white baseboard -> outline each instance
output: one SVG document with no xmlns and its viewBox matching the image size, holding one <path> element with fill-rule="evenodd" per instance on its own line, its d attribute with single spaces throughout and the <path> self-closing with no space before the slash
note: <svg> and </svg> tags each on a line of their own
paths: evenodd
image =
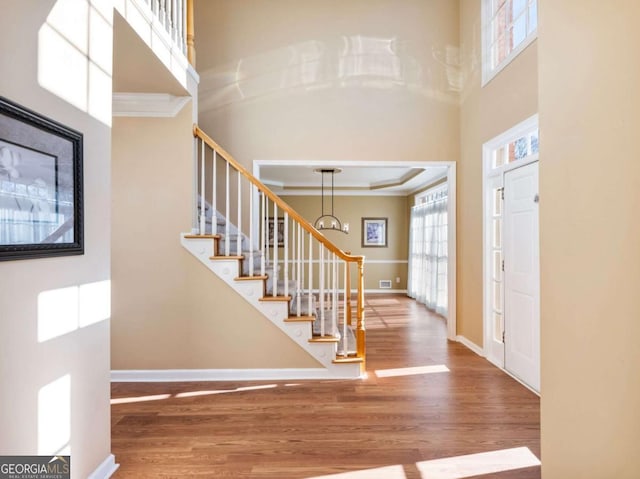
<svg viewBox="0 0 640 479">
<path fill-rule="evenodd" d="M 292 380 L 315 379 L 340 379 L 340 375 L 323 368 L 284 368 L 280 369 L 195 369 L 147 370 L 111 370 L 111 382 L 178 382 L 201 381 L 238 381 L 261 380 Z"/>
<path fill-rule="evenodd" d="M 407 290 L 405 289 L 366 289 L 365 288 L 364 293 L 371 294 L 405 294 L 406 296 Z M 357 293 L 357 290 L 352 290 L 353 293 Z"/>
<path fill-rule="evenodd" d="M 478 355 L 482 357 L 484 357 L 484 353 L 482 348 L 471 341 L 465 337 L 460 335 L 456 336 L 456 341 L 459 342 Z"/>
<path fill-rule="evenodd" d="M 115 471 L 119 468 L 119 464 L 115 463 L 115 456 L 111 453 L 88 477 L 88 479 L 107 479 L 111 477 Z"/>
</svg>

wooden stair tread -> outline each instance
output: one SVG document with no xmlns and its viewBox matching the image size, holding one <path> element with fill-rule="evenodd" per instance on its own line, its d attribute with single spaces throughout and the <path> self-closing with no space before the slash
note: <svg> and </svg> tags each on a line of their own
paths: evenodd
<svg viewBox="0 0 640 479">
<path fill-rule="evenodd" d="M 234 280 L 239 281 L 259 280 L 265 280 L 269 277 L 266 275 L 263 276 L 260 275 L 256 276 L 241 276 L 234 278 Z"/>
<path fill-rule="evenodd" d="M 204 234 L 206 235 L 194 235 L 190 234 L 183 237 L 186 239 L 220 239 L 220 235 Z"/>
<path fill-rule="evenodd" d="M 265 296 L 261 298 L 258 300 L 267 302 L 271 301 L 275 302 L 282 301 L 288 302 L 291 301 L 292 297 L 290 296 Z"/>
<path fill-rule="evenodd" d="M 298 317 L 294 315 L 289 317 L 283 320 L 286 322 L 311 322 L 315 321 L 315 317 L 313 316 L 308 316 L 302 315 Z"/>
<path fill-rule="evenodd" d="M 217 255 L 219 256 L 212 256 L 208 259 L 213 260 L 242 260 L 245 258 L 242 256 L 233 256 L 235 255 L 227 256 L 223 256 Z"/>
<path fill-rule="evenodd" d="M 337 364 L 357 363 L 361 363 L 364 361 L 363 358 L 357 357 L 337 357 L 336 359 L 332 360 L 332 363 Z"/>
<path fill-rule="evenodd" d="M 332 336 L 315 336 L 311 338 L 307 341 L 314 343 L 337 343 L 340 341 L 339 338 Z"/>
</svg>

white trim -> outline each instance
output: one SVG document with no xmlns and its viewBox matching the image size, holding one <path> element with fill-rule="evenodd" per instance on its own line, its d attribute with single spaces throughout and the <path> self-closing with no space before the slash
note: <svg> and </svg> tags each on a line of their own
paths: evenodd
<svg viewBox="0 0 640 479">
<path fill-rule="evenodd" d="M 407 294 L 407 290 L 405 289 L 383 289 L 379 288 L 377 289 L 365 289 L 363 293 L 372 294 Z M 357 293 L 357 290 L 352 290 L 352 293 Z"/>
<path fill-rule="evenodd" d="M 324 368 L 280 368 L 276 369 L 179 369 L 157 370 L 111 370 L 111 382 L 177 382 L 200 381 L 238 381 L 261 380 L 291 380 L 314 379 L 337 379 L 341 376 L 335 372 L 331 372 Z M 351 375 L 344 378 L 353 379 Z"/>
<path fill-rule="evenodd" d="M 457 209 L 456 204 L 457 200 L 456 179 L 456 164 L 454 163 L 449 166 L 447 180 L 448 194 L 448 265 L 447 269 L 448 283 L 447 329 L 449 339 L 454 339 L 457 335 L 457 313 L 456 309 L 457 287 L 457 218 L 456 213 Z"/>
<path fill-rule="evenodd" d="M 500 134 L 494 137 L 483 144 L 483 173 L 484 177 L 501 175 L 506 171 L 513 169 L 538 160 L 539 154 L 537 153 L 529 155 L 524 158 L 506 164 L 495 168 L 492 167 L 492 152 L 498 148 L 518 139 L 539 127 L 539 115 L 536 113 L 517 124 Z"/>
<path fill-rule="evenodd" d="M 88 477 L 88 479 L 107 479 L 111 477 L 120 466 L 115 461 L 115 456 L 111 453 Z"/>
<path fill-rule="evenodd" d="M 190 96 L 175 96 L 170 94 L 156 93 L 135 93 L 113 92 L 113 116 L 118 117 L 175 117 L 190 100 Z"/>
<path fill-rule="evenodd" d="M 455 340 L 463 345 L 479 356 L 481 357 L 485 357 L 484 353 L 482 348 L 465 337 L 466 336 L 459 335 L 457 336 L 456 336 Z"/>
</svg>

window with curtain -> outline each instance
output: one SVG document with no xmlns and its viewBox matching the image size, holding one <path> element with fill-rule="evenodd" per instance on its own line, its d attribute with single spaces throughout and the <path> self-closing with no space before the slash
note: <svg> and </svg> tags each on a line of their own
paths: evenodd
<svg viewBox="0 0 640 479">
<path fill-rule="evenodd" d="M 448 193 L 446 185 L 432 190 L 420 198 L 420 203 L 411 208 L 409 254 L 408 295 L 437 313 L 446 317 L 448 312 L 448 278 L 447 274 L 448 256 Z"/>
</svg>

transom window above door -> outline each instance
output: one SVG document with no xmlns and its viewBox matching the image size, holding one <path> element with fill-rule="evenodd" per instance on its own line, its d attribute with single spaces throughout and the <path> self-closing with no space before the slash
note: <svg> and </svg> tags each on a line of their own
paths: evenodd
<svg viewBox="0 0 640 479">
<path fill-rule="evenodd" d="M 500 174 L 504 169 L 517 162 L 518 164 L 537 159 L 539 152 L 539 138 L 538 115 L 534 115 L 505 132 L 484 144 L 483 151 L 485 174 L 490 175 Z"/>
</svg>

